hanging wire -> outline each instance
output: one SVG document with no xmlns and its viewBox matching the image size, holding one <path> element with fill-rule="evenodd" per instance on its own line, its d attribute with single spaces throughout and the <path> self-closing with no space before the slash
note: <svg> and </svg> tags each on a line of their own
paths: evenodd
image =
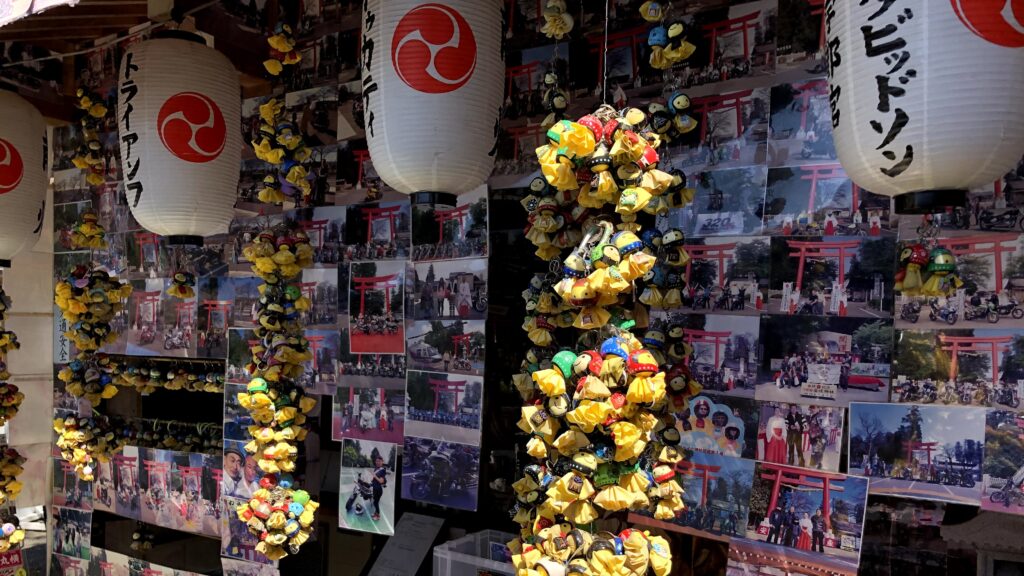
<svg viewBox="0 0 1024 576">
<path fill-rule="evenodd" d="M 604 27 L 603 50 L 603 56 L 602 58 L 603 66 L 602 75 L 603 73 L 602 86 L 602 102 L 606 104 L 607 102 L 608 59 L 609 20 L 610 18 L 610 0 L 605 0 L 605 16 Z"/>
</svg>

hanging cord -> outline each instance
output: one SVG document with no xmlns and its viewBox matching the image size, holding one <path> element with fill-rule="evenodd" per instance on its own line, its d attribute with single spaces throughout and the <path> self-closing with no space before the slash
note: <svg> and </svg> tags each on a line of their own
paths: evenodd
<svg viewBox="0 0 1024 576">
<path fill-rule="evenodd" d="M 603 73 L 602 86 L 602 102 L 607 104 L 607 91 L 608 69 L 608 48 L 609 30 L 610 8 L 610 0 L 605 0 L 605 16 L 604 27 L 603 50 L 603 59 L 602 57 L 603 66 L 602 75 Z"/>
</svg>

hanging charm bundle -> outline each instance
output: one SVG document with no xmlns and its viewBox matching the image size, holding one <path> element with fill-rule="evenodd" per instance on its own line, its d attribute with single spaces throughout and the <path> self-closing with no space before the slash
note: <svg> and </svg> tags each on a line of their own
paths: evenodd
<svg viewBox="0 0 1024 576">
<path fill-rule="evenodd" d="M 637 218 L 642 214 L 657 215 L 690 202 L 694 195 L 682 172 L 659 170 L 659 149 L 674 128 L 666 105 L 653 104 L 616 111 L 607 105 L 575 121 L 562 119 L 547 131 L 548 144 L 536 149 L 543 176 L 531 183 L 531 194 L 522 201 L 530 216 L 525 236 L 537 247 L 536 255 L 551 262 L 549 275 L 534 277 L 523 294 L 527 312 L 523 327 L 533 344 L 513 382 L 525 401 L 517 427 L 530 436 L 525 452 L 534 459 L 513 486 L 517 499 L 511 515 L 521 526 L 520 538 L 510 544 L 518 576 L 561 576 L 565 574 L 668 575 L 672 570 L 671 553 L 664 537 L 629 528 L 617 534 L 588 532 L 590 524 L 606 513 L 637 511 L 666 521 L 685 509 L 675 467 L 683 460 L 674 413 L 686 408 L 690 398 L 702 390 L 684 363 L 692 350 L 684 343 L 682 331 L 669 337 L 657 330 L 647 330 L 642 341 L 634 333 L 650 326 L 648 308 L 680 306 L 685 266 L 689 260 L 682 231 L 644 230 Z M 561 337 L 574 327 L 578 332 L 570 341 Z M 682 94 L 672 95 L 682 109 Z M 555 261 L 568 248 L 568 257 Z"/>
<path fill-rule="evenodd" d="M 270 57 L 263 64 L 268 73 L 275 77 L 280 75 L 286 67 L 293 66 L 301 62 L 302 57 L 296 48 L 296 42 L 291 28 L 288 24 L 278 23 L 275 28 L 274 34 L 266 39 L 270 47 Z"/>
<path fill-rule="evenodd" d="M 544 21 L 541 31 L 548 37 L 553 39 L 560 40 L 566 36 L 574 28 L 574 19 L 568 11 L 566 0 L 547 0 L 542 13 Z"/>
<path fill-rule="evenodd" d="M 283 101 L 272 97 L 259 106 L 260 125 L 258 138 L 250 143 L 257 158 L 271 165 L 271 170 L 263 180 L 263 187 L 257 196 L 262 203 L 281 204 L 287 200 L 298 204 L 309 199 L 312 189 L 311 181 L 312 177 L 305 165 L 311 157 L 311 152 L 297 127 L 285 118 Z"/>
<path fill-rule="evenodd" d="M 16 385 L 8 382 L 11 376 L 7 368 L 6 355 L 9 351 L 19 349 L 20 344 L 15 333 L 5 329 L 8 312 L 12 304 L 11 299 L 0 286 L 0 427 L 18 413 L 19 408 L 25 396 Z"/>
<path fill-rule="evenodd" d="M 82 86 L 76 92 L 76 106 L 81 112 L 81 117 L 79 121 L 82 131 L 82 141 L 76 149 L 76 155 L 72 160 L 73 165 L 86 173 L 86 181 L 93 186 L 98 186 L 104 184 L 104 159 L 102 155 L 102 143 L 100 139 L 100 132 L 103 127 L 103 121 L 109 111 L 103 97 Z"/>
<path fill-rule="evenodd" d="M 108 246 L 106 239 L 106 232 L 103 226 L 99 224 L 99 219 L 97 214 L 91 210 L 87 210 L 81 214 L 80 219 L 71 230 L 70 241 L 70 247 L 74 250 L 106 250 Z"/>
<path fill-rule="evenodd" d="M 56 444 L 61 453 L 63 460 L 73 465 L 77 476 L 83 481 L 92 481 L 96 463 L 108 462 L 113 454 L 121 451 L 128 441 L 120 422 L 116 422 L 105 416 L 96 415 L 88 417 L 69 416 L 65 418 L 56 418 L 53 423 L 54 430 L 58 435 Z"/>
<path fill-rule="evenodd" d="M 686 26 L 682 20 L 668 18 L 671 6 L 664 2 L 656 0 L 647 0 L 640 6 L 640 13 L 643 20 L 656 24 L 648 33 L 648 43 L 651 49 L 649 62 L 652 67 L 661 70 L 667 70 L 689 58 L 696 50 L 696 46 L 688 41 L 686 35 Z"/>
<path fill-rule="evenodd" d="M 296 552 L 312 533 L 318 503 L 304 490 L 299 489 L 293 476 L 300 444 L 307 434 L 306 417 L 316 406 L 316 399 L 306 395 L 296 382 L 313 356 L 299 320 L 299 313 L 310 308 L 310 303 L 298 287 L 288 282 L 313 264 L 313 252 L 305 232 L 279 227 L 262 233 L 242 252 L 252 264 L 252 271 L 266 282 L 260 286 L 255 333 L 260 342 L 252 347 L 252 362 L 246 367 L 252 377 L 246 392 L 238 394 L 239 404 L 250 413 L 254 423 L 248 430 L 252 439 L 244 449 L 256 457 L 258 466 L 264 475 L 251 499 L 237 508 L 236 514 L 260 540 L 255 549 L 273 561 Z"/>
</svg>

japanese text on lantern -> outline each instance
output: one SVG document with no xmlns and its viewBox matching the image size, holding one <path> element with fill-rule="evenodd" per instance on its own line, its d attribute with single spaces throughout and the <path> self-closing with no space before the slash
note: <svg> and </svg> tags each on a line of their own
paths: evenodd
<svg viewBox="0 0 1024 576">
<path fill-rule="evenodd" d="M 369 0 L 364 0 L 363 7 L 364 22 L 361 54 L 362 52 L 364 76 L 362 84 L 362 91 L 363 107 L 366 113 L 366 131 L 372 137 L 374 133 L 373 125 L 374 121 L 374 113 L 370 105 L 370 95 L 379 89 L 378 84 L 374 81 L 371 67 L 374 51 L 374 42 L 370 35 L 374 25 L 376 16 L 369 8 Z"/>
<path fill-rule="evenodd" d="M 837 36 L 832 36 L 832 22 L 836 15 L 835 4 L 836 0 L 826 0 L 824 17 L 825 19 L 826 37 L 831 38 L 828 42 L 826 55 L 828 67 L 830 109 L 833 128 L 838 128 L 841 116 L 839 105 L 839 98 L 842 92 L 841 87 L 836 79 L 835 71 L 842 63 L 840 51 L 841 39 Z"/>
<path fill-rule="evenodd" d="M 869 126 L 883 138 L 876 147 L 887 161 L 896 163 L 879 169 L 882 173 L 892 178 L 900 175 L 910 166 L 914 158 L 913 145 L 906 144 L 903 151 L 899 152 L 899 146 L 890 146 L 909 122 L 911 117 L 899 106 L 899 100 L 906 95 L 906 87 L 918 74 L 910 65 L 911 54 L 904 39 L 900 34 L 900 28 L 915 17 L 910 8 L 899 9 L 897 0 L 860 0 L 860 7 L 870 3 L 877 4 L 876 9 L 869 15 L 865 24 L 859 27 L 863 36 L 865 53 L 868 58 L 881 58 L 889 70 L 875 76 L 878 97 L 876 108 L 881 115 L 879 119 L 870 119 Z"/>
<path fill-rule="evenodd" d="M 132 159 L 132 145 L 138 142 L 139 138 L 137 133 L 131 128 L 131 116 L 134 109 L 131 103 L 140 89 L 131 78 L 133 72 L 138 71 L 139 67 L 132 62 L 133 52 L 128 52 L 125 57 L 125 62 L 123 67 L 124 75 L 120 84 L 120 93 L 125 96 L 124 107 L 121 120 L 123 124 L 123 129 L 121 139 L 123 148 L 124 168 L 124 176 L 126 183 L 126 192 L 129 199 L 133 198 L 133 208 L 138 206 L 143 190 L 143 184 L 135 180 L 141 164 L 141 158 L 137 158 L 133 164 Z"/>
</svg>

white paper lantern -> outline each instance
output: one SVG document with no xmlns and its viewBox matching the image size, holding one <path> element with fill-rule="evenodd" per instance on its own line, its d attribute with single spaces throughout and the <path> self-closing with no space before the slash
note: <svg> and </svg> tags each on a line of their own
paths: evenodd
<svg viewBox="0 0 1024 576">
<path fill-rule="evenodd" d="M 1024 152 L 1024 2 L 1004 0 L 828 0 L 825 12 L 828 45 L 830 96 L 835 145 L 842 167 L 857 185 L 876 193 L 896 197 L 897 212 L 922 212 L 946 205 L 964 205 L 967 189 L 992 182 L 1016 165 Z"/>
<path fill-rule="evenodd" d="M 41 231 L 46 193 L 43 157 L 45 126 L 42 116 L 34 106 L 18 95 L 8 91 L 0 91 L 0 267 L 10 267 L 10 261 L 23 247 L 33 245 Z"/>
<path fill-rule="evenodd" d="M 118 80 L 118 117 L 122 168 L 128 203 L 135 219 L 147 230 L 168 237 L 171 244 L 201 244 L 201 237 L 225 233 L 232 218 L 241 158 L 240 107 L 240 86 L 238 73 L 226 57 L 205 45 L 198 36 L 178 31 L 131 46 L 122 59 Z"/>
<path fill-rule="evenodd" d="M 364 3 L 362 53 L 364 69 L 362 90 L 368 146 L 375 170 L 387 185 L 404 193 L 439 191 L 459 194 L 475 189 L 488 180 L 493 167 L 497 125 L 503 100 L 505 70 L 502 53 L 502 0 L 457 0 L 435 3 L 407 0 L 368 0 Z"/>
</svg>

